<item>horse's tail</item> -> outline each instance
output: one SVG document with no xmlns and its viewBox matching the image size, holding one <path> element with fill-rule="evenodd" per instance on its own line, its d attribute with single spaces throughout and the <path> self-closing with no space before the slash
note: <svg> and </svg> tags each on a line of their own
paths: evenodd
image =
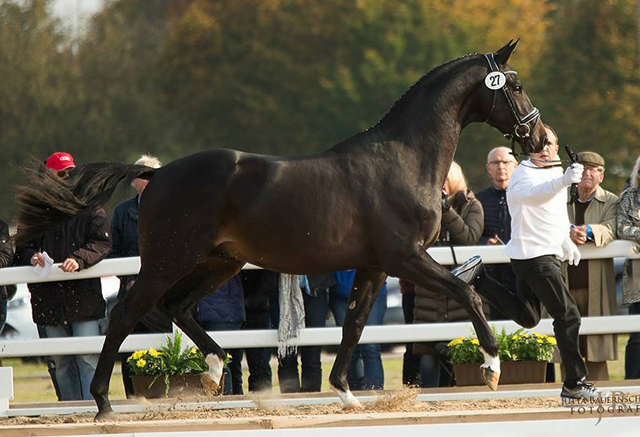
<svg viewBox="0 0 640 437">
<path fill-rule="evenodd" d="M 18 208 L 16 219 L 19 228 L 15 238 L 18 245 L 37 237 L 78 215 L 88 214 L 104 205 L 112 196 L 117 186 L 123 183 L 129 184 L 136 178 L 151 180 L 157 169 L 141 165 L 134 165 L 115 162 L 84 163 L 73 170 L 69 179 L 63 180 L 45 170 L 44 165 L 39 163 L 23 170 L 28 183 L 16 187 L 17 191 L 16 197 Z"/>
</svg>

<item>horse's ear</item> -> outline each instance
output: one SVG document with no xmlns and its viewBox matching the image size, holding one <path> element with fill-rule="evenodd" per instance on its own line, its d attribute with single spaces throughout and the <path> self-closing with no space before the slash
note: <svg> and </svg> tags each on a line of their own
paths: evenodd
<svg viewBox="0 0 640 437">
<path fill-rule="evenodd" d="M 518 45 L 520 40 L 519 37 L 515 42 L 511 40 L 503 47 L 494 54 L 495 60 L 498 65 L 502 65 L 506 64 L 509 58 Z"/>
</svg>

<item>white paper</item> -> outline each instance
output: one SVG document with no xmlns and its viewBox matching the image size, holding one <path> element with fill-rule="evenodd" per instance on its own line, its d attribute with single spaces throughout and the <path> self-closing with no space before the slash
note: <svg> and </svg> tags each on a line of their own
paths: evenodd
<svg viewBox="0 0 640 437">
<path fill-rule="evenodd" d="M 51 271 L 54 262 L 52 258 L 48 255 L 46 251 L 43 253 L 44 267 L 40 266 L 40 264 L 36 264 L 35 268 L 35 272 L 39 275 L 44 278 L 48 277 Z"/>
</svg>

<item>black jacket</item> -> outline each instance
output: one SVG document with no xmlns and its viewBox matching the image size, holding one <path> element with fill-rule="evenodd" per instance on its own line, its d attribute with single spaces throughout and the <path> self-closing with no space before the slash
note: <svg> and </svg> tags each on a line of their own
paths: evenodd
<svg viewBox="0 0 640 437">
<path fill-rule="evenodd" d="M 0 268 L 10 266 L 12 263 L 13 257 L 13 253 L 10 241 L 8 226 L 4 221 L 0 220 Z M 0 286 L 0 332 L 1 332 L 5 322 L 6 315 L 5 315 L 8 298 L 6 286 Z"/>
<path fill-rule="evenodd" d="M 509 242 L 511 235 L 511 219 L 506 200 L 506 191 L 497 189 L 493 185 L 476 194 L 476 198 L 481 202 L 484 212 L 484 228 L 480 242 L 482 245 L 486 244 L 488 239 L 497 235 L 505 244 Z"/>
<path fill-rule="evenodd" d="M 31 265 L 30 260 L 35 253 L 46 251 L 55 262 L 61 262 L 70 257 L 78 262 L 80 270 L 91 267 L 106 257 L 111 248 L 110 230 L 105 212 L 101 209 L 90 214 L 73 218 L 56 229 L 47 232 L 43 236 L 16 248 L 16 265 Z M 54 325 L 79 321 L 96 320 L 105 316 L 105 302 L 102 295 L 100 277 L 80 280 L 28 284 L 31 296 L 34 323 L 41 325 Z"/>
</svg>

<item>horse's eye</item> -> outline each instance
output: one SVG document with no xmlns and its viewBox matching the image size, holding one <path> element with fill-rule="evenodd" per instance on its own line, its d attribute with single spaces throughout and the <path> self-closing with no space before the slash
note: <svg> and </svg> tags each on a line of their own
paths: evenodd
<svg viewBox="0 0 640 437">
<path fill-rule="evenodd" d="M 522 89 L 522 86 L 520 85 L 515 85 L 514 90 L 517 93 L 521 93 Z"/>
</svg>

